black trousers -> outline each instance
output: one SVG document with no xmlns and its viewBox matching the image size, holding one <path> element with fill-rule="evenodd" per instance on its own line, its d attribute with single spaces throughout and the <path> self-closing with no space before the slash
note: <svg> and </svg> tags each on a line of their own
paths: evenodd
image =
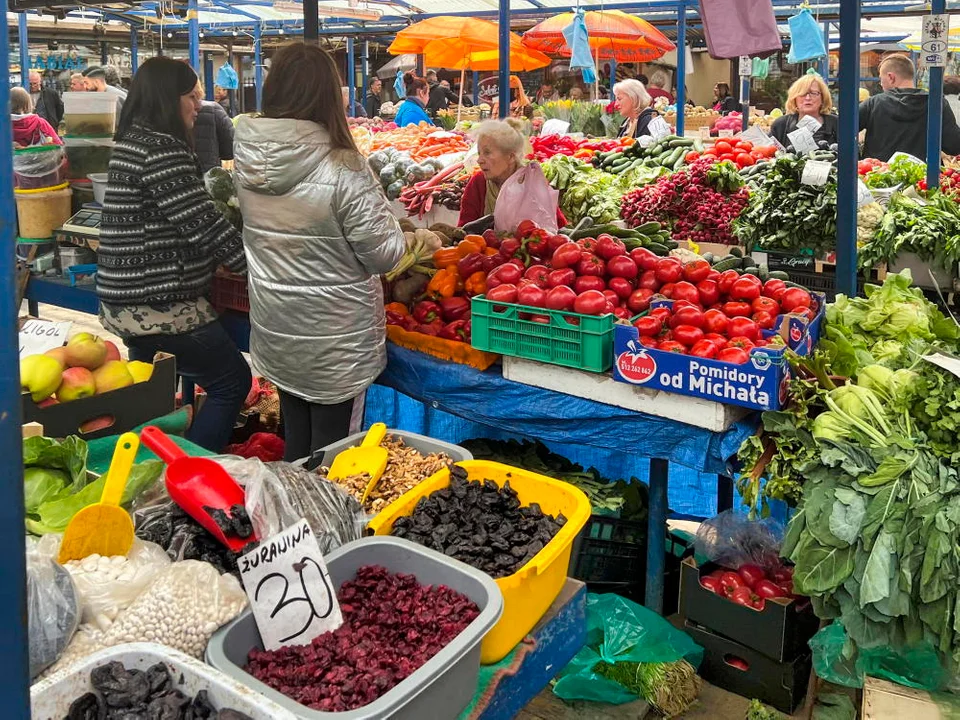
<svg viewBox="0 0 960 720">
<path fill-rule="evenodd" d="M 279 389 L 282 422 L 284 427 L 285 444 L 284 461 L 291 462 L 309 456 L 317 450 L 347 437 L 350 433 L 354 407 L 359 398 L 351 399 L 338 404 L 328 405 L 312 403 Z"/>
</svg>

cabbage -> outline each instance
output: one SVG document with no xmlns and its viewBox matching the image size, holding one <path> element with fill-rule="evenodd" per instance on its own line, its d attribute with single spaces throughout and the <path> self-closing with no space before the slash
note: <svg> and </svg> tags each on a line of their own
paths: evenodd
<svg viewBox="0 0 960 720">
<path fill-rule="evenodd" d="M 379 178 L 381 183 L 386 186 L 395 181 L 398 175 L 398 169 L 396 165 L 392 163 L 389 163 L 382 168 L 379 173 Z"/>
</svg>

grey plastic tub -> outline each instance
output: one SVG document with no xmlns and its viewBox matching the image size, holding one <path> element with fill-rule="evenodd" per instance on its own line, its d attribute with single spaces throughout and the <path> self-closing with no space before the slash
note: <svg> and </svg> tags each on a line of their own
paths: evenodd
<svg viewBox="0 0 960 720">
<path fill-rule="evenodd" d="M 426 455 L 441 452 L 447 454 L 455 462 L 474 459 L 471 453 L 463 447 L 418 434 L 400 430 L 388 429 L 387 435 L 398 437 L 407 445 Z M 367 433 L 363 432 L 349 437 L 318 450 L 309 458 L 304 461 L 309 470 L 321 466 L 330 467 L 335 457 L 341 452 L 349 448 L 359 446 Z"/>
<path fill-rule="evenodd" d="M 257 680 L 243 670 L 250 650 L 263 647 L 253 614 L 249 611 L 213 635 L 207 646 L 206 659 L 213 667 L 292 712 L 302 720 L 443 720 L 456 718 L 468 704 L 476 691 L 479 673 L 481 642 L 498 621 L 503 611 L 503 597 L 494 580 L 487 575 L 463 563 L 403 539 L 386 536 L 377 536 L 354 541 L 331 553 L 325 558 L 332 581 L 338 587 L 354 577 L 360 566 L 380 565 L 395 573 L 411 573 L 424 585 L 443 584 L 465 595 L 478 605 L 481 613 L 465 630 L 423 666 L 374 702 L 352 711 L 332 713 L 309 709 Z"/>
</svg>

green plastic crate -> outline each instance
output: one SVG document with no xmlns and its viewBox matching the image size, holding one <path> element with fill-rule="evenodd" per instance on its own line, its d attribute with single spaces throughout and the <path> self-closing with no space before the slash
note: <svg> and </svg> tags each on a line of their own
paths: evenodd
<svg viewBox="0 0 960 720">
<path fill-rule="evenodd" d="M 529 359 L 595 372 L 605 372 L 612 367 L 614 315 L 593 316 L 506 303 L 489 301 L 483 296 L 472 297 L 471 345 L 480 350 Z M 549 322 L 541 322 L 523 317 L 528 314 L 549 318 Z M 580 324 L 573 324 L 569 319 L 576 319 Z"/>
</svg>

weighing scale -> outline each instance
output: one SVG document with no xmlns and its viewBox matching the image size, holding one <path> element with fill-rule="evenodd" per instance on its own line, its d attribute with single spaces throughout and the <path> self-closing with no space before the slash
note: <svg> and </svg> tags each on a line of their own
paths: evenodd
<svg viewBox="0 0 960 720">
<path fill-rule="evenodd" d="M 89 249 L 95 252 L 99 246 L 99 234 L 102 217 L 101 206 L 95 203 L 83 204 L 80 210 L 68 219 L 56 232 L 57 241 Z M 91 264 L 77 265 L 62 268 L 62 272 L 65 278 L 69 280 L 70 286 L 75 286 L 81 278 L 94 276 L 97 267 L 95 262 Z"/>
</svg>

